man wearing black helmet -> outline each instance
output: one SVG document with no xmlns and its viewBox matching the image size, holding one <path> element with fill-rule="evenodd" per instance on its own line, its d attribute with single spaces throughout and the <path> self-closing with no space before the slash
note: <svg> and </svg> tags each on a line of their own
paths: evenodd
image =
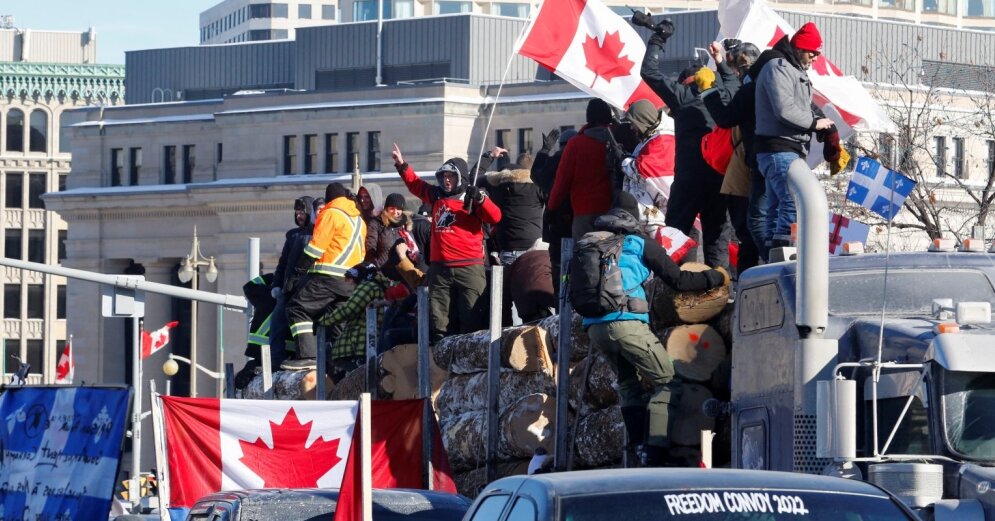
<svg viewBox="0 0 995 521">
<path fill-rule="evenodd" d="M 472 184 L 466 161 L 458 157 L 447 160 L 436 172 L 438 186 L 433 186 L 421 180 L 410 166 L 404 160 L 400 148 L 395 144 L 392 154 L 397 170 L 411 193 L 432 207 L 431 222 L 432 226 L 429 273 L 430 301 L 432 324 L 430 339 L 435 342 L 448 334 L 472 332 L 485 328 L 487 316 L 485 299 L 481 298 L 486 288 L 486 278 L 484 265 L 483 224 L 497 224 L 501 219 L 501 211 L 482 190 Z M 507 151 L 496 148 L 481 158 L 481 169 L 485 171 L 489 163 Z M 450 323 L 449 316 L 451 303 L 459 322 L 456 326 Z"/>
</svg>

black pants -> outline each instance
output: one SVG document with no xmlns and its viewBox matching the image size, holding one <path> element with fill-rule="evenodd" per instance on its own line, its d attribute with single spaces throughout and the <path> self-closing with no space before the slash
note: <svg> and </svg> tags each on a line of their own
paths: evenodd
<svg viewBox="0 0 995 521">
<path fill-rule="evenodd" d="M 700 215 L 702 230 L 702 243 L 706 263 L 713 267 L 728 267 L 728 238 L 726 233 L 726 204 L 720 192 L 723 177 L 707 166 L 693 171 L 680 170 L 676 173 L 667 207 L 665 218 L 667 225 L 678 229 L 689 236 L 696 217 Z"/>
<path fill-rule="evenodd" d="M 759 264 L 759 249 L 754 240 L 748 225 L 748 213 L 751 200 L 747 197 L 726 195 L 729 218 L 739 242 L 739 250 L 737 258 L 737 274 Z"/>
<path fill-rule="evenodd" d="M 317 354 L 317 342 L 315 336 L 313 322 L 329 311 L 348 300 L 355 287 L 355 285 L 341 277 L 311 274 L 291 298 L 287 306 L 287 314 L 297 346 L 298 358 L 315 358 Z M 331 337 L 328 341 L 333 342 L 342 329 L 333 326 L 329 333 Z"/>
<path fill-rule="evenodd" d="M 484 295 L 487 284 L 486 272 L 482 264 L 458 267 L 447 267 L 439 263 L 431 263 L 429 270 L 429 279 L 431 326 L 431 339 L 433 343 L 447 335 L 472 332 L 485 329 L 489 321 L 488 304 Z M 451 323 L 450 316 L 458 317 L 458 324 Z"/>
</svg>

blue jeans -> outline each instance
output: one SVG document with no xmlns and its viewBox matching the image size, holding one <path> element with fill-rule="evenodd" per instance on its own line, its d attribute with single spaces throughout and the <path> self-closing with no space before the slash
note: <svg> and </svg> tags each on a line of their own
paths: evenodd
<svg viewBox="0 0 995 521">
<path fill-rule="evenodd" d="M 760 258 L 766 262 L 768 260 L 769 246 L 767 243 L 766 226 L 767 207 L 766 186 L 766 181 L 762 174 L 758 171 L 753 171 L 751 178 L 751 184 L 749 198 L 749 205 L 747 213 L 747 227 L 752 238 L 757 246 Z"/>
<path fill-rule="evenodd" d="M 767 210 L 766 223 L 766 238 L 770 241 L 791 241 L 791 224 L 797 221 L 795 204 L 789 190 L 787 179 L 788 168 L 793 161 L 800 158 L 799 154 L 792 152 L 776 152 L 774 153 L 757 153 L 757 159 L 759 168 L 766 181 Z"/>
<path fill-rule="evenodd" d="M 276 304 L 273 310 L 270 327 L 270 341 L 272 365 L 274 369 L 278 368 L 281 363 L 287 359 L 286 346 L 286 334 L 289 328 L 288 319 L 286 312 L 286 298 L 282 293 L 276 300 Z"/>
</svg>

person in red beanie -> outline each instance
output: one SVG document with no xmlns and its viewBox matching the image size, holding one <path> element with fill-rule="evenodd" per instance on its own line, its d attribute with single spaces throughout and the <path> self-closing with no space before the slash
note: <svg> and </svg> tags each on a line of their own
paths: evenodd
<svg viewBox="0 0 995 521">
<path fill-rule="evenodd" d="M 806 157 L 813 132 L 828 133 L 834 131 L 834 123 L 812 104 L 812 83 L 806 73 L 821 52 L 823 41 L 816 26 L 810 22 L 805 24 L 790 38 L 784 36 L 770 49 L 761 54 L 755 66 L 760 68 L 755 92 L 756 114 L 755 146 L 758 168 L 766 180 L 767 209 L 766 238 L 770 247 L 790 246 L 790 227 L 797 219 L 794 202 L 788 188 L 787 177 L 788 168 L 794 160 Z"/>
</svg>

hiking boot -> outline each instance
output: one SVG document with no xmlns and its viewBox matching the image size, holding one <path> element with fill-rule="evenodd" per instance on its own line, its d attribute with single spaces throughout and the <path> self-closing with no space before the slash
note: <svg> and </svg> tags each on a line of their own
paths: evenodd
<svg viewBox="0 0 995 521">
<path fill-rule="evenodd" d="M 297 358 L 299 359 L 287 360 L 281 363 L 281 369 L 294 371 L 303 370 L 316 370 L 317 365 L 316 358 Z"/>
<path fill-rule="evenodd" d="M 235 388 L 240 390 L 245 389 L 256 375 L 258 370 L 260 369 L 258 362 L 254 360 L 249 360 L 244 367 L 235 374 L 234 382 Z"/>
</svg>

